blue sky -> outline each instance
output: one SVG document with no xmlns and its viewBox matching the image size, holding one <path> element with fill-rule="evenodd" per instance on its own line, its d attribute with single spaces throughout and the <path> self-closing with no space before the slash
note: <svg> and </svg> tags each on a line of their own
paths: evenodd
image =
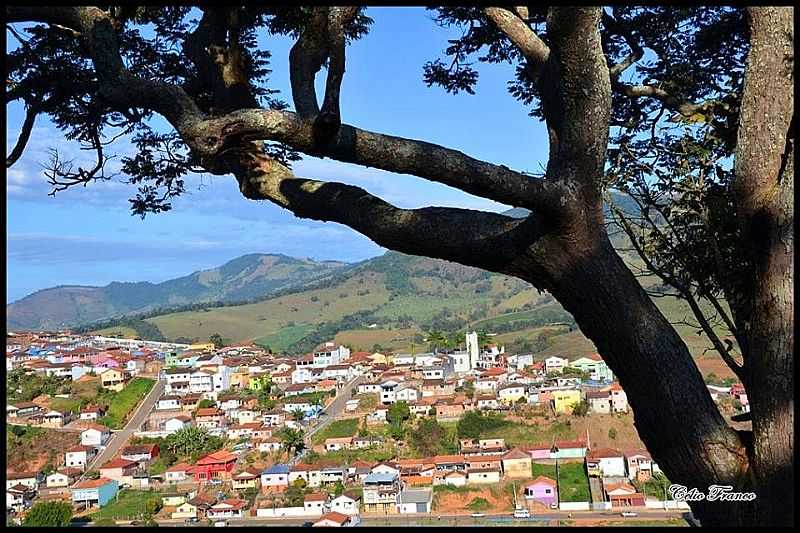
<svg viewBox="0 0 800 533">
<path fill-rule="evenodd" d="M 103 285 L 112 281 L 161 281 L 219 265 L 247 252 L 281 253 L 297 257 L 356 261 L 384 253 L 383 249 L 344 225 L 303 220 L 270 203 L 243 199 L 232 177 L 200 175 L 188 179 L 189 192 L 173 202 L 173 211 L 141 219 L 130 215 L 128 200 L 136 191 L 118 179 L 69 190 L 51 197 L 40 166 L 51 146 L 78 162 L 89 162 L 75 144 L 67 141 L 47 119 L 40 116 L 24 157 L 7 172 L 7 303 L 43 288 L 64 284 Z M 437 143 L 518 170 L 539 171 L 547 158 L 547 138 L 543 124 L 527 116 L 528 109 L 507 93 L 507 83 L 513 76 L 512 65 L 479 65 L 480 78 L 475 95 L 449 95 L 439 88 L 427 88 L 422 80 L 422 65 L 439 56 L 457 30 L 440 28 L 423 8 L 371 8 L 367 12 L 375 21 L 368 35 L 349 46 L 341 99 L 342 121 L 360 128 Z M 414 177 L 304 156 L 293 168 L 297 176 L 356 184 L 399 206 L 410 208 L 436 204 L 501 212 L 506 206 Z M 292 40 L 264 34 L 259 45 L 273 53 L 271 84 L 284 100 L 291 102 L 287 62 Z M 7 152 L 16 140 L 24 109 L 18 104 L 7 105 Z M 124 155 L 131 147 L 121 142 L 113 153 Z"/>
</svg>

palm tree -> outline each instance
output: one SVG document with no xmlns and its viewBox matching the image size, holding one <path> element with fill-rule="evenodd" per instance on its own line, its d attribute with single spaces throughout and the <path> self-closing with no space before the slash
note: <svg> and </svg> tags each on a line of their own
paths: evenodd
<svg viewBox="0 0 800 533">
<path fill-rule="evenodd" d="M 445 341 L 445 338 L 442 332 L 438 330 L 431 330 L 427 335 L 427 339 L 429 346 L 432 351 L 436 351 L 438 348 L 442 347 Z"/>
<path fill-rule="evenodd" d="M 305 448 L 304 435 L 303 430 L 286 427 L 279 432 L 278 436 L 280 439 L 283 447 L 287 452 L 287 458 L 291 458 L 293 450 L 295 455 Z"/>
<path fill-rule="evenodd" d="M 302 421 L 305 417 L 305 411 L 299 408 L 294 409 L 290 412 L 292 419 L 296 421 Z"/>
</svg>

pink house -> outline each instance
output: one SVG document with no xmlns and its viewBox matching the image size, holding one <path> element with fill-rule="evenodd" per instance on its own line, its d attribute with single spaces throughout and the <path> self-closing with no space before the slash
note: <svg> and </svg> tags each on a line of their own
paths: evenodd
<svg viewBox="0 0 800 533">
<path fill-rule="evenodd" d="M 90 358 L 90 361 L 94 367 L 105 368 L 114 368 L 119 366 L 120 364 L 117 360 L 110 356 L 109 353 L 101 352 Z"/>
<path fill-rule="evenodd" d="M 549 506 L 551 504 L 557 501 L 557 492 L 556 481 L 550 478 L 544 476 L 540 476 L 524 486 L 524 494 L 526 499 L 542 503 Z"/>
<path fill-rule="evenodd" d="M 530 455 L 532 459 L 551 459 L 551 446 L 547 445 L 534 445 L 525 449 Z"/>
</svg>

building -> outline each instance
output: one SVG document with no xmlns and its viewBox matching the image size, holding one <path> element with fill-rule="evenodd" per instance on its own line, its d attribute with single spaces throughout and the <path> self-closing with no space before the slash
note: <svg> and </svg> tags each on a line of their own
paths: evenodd
<svg viewBox="0 0 800 533">
<path fill-rule="evenodd" d="M 234 518 L 242 518 L 247 502 L 239 499 L 226 499 L 215 504 L 208 508 L 206 512 L 206 517 L 209 519 L 214 520 Z"/>
<path fill-rule="evenodd" d="M 176 483 L 185 481 L 188 477 L 189 471 L 195 467 L 187 463 L 179 463 L 169 468 L 165 471 L 165 482 L 170 483 Z"/>
<path fill-rule="evenodd" d="M 346 527 L 355 526 L 358 522 L 358 517 L 349 515 L 334 511 L 332 511 L 322 515 L 316 522 L 314 522 L 312 527 Z"/>
<path fill-rule="evenodd" d="M 549 506 L 558 501 L 557 486 L 555 480 L 545 476 L 540 476 L 524 486 L 524 495 L 527 500 L 531 500 L 539 502 L 545 505 Z"/>
<path fill-rule="evenodd" d="M 628 450 L 624 451 L 624 455 L 629 479 L 636 479 L 643 482 L 650 479 L 654 473 L 661 472 L 657 465 L 653 462 L 650 454 L 645 450 L 635 449 L 637 450 Z"/>
<path fill-rule="evenodd" d="M 569 366 L 580 370 L 589 374 L 589 379 L 596 381 L 601 381 L 612 382 L 614 377 L 613 374 L 603 359 L 597 353 L 579 358 L 569 363 Z"/>
<path fill-rule="evenodd" d="M 73 467 L 85 470 L 86 467 L 96 455 L 97 449 L 93 446 L 84 445 L 77 445 L 70 448 L 65 452 L 65 465 L 68 467 Z"/>
<path fill-rule="evenodd" d="M 73 504 L 81 508 L 87 508 L 102 507 L 114 498 L 118 492 L 119 486 L 117 481 L 101 477 L 97 479 L 81 481 L 72 487 L 71 491 Z"/>
<path fill-rule="evenodd" d="M 237 456 L 225 450 L 220 451 L 212 453 L 198 460 L 193 472 L 195 481 L 203 483 L 215 479 L 229 479 L 232 471 L 237 460 Z"/>
<path fill-rule="evenodd" d="M 430 489 L 406 489 L 401 491 L 398 500 L 397 506 L 399 514 L 430 513 L 432 508 L 433 491 Z"/>
<path fill-rule="evenodd" d="M 123 447 L 120 456 L 124 459 L 137 462 L 151 461 L 159 456 L 159 448 L 158 444 L 145 444 L 141 445 L 130 445 Z"/>
<path fill-rule="evenodd" d="M 612 508 L 622 508 L 636 506 L 645 506 L 645 499 L 643 494 L 636 492 L 635 488 L 629 484 L 623 482 L 621 483 L 615 483 L 603 484 L 603 488 L 606 498 L 611 504 Z"/>
<path fill-rule="evenodd" d="M 133 476 L 137 469 L 137 462 L 118 457 L 106 463 L 99 468 L 100 475 L 105 478 L 117 481 L 121 485 L 133 485 Z"/>
<path fill-rule="evenodd" d="M 532 467 L 532 459 L 529 453 L 524 452 L 518 448 L 514 448 L 502 456 L 502 468 L 505 477 L 515 479 L 524 479 L 531 477 Z"/>
<path fill-rule="evenodd" d="M 350 491 L 345 491 L 344 493 L 332 499 L 329 504 L 329 507 L 332 512 L 337 512 L 345 515 L 352 516 L 358 515 L 361 498 L 357 493 Z"/>
<path fill-rule="evenodd" d="M 82 445 L 99 447 L 105 445 L 111 435 L 110 429 L 100 424 L 92 424 L 85 429 L 85 430 L 81 432 L 81 443 Z"/>
<path fill-rule="evenodd" d="M 557 356 L 552 356 L 545 359 L 545 370 L 547 374 L 556 373 L 562 373 L 564 368 L 568 366 L 569 362 L 566 358 L 562 358 Z"/>
<path fill-rule="evenodd" d="M 232 488 L 235 490 L 240 490 L 255 489 L 259 488 L 261 473 L 257 470 L 252 468 L 248 468 L 243 471 L 237 473 L 232 476 Z"/>
<path fill-rule="evenodd" d="M 102 387 L 106 389 L 118 392 L 123 389 L 128 378 L 128 374 L 124 370 L 115 368 L 109 368 L 99 374 Z"/>
<path fill-rule="evenodd" d="M 581 402 L 581 394 L 579 390 L 575 389 L 569 390 L 552 390 L 552 406 L 555 412 L 561 414 L 570 414 L 575 406 Z"/>
<path fill-rule="evenodd" d="M 626 476 L 625 460 L 623 454 L 618 450 L 610 448 L 591 449 L 586 458 L 586 462 L 587 472 L 590 477 L 608 477 L 617 476 L 622 477 Z"/>
<path fill-rule="evenodd" d="M 398 512 L 397 504 L 401 486 L 399 473 L 395 472 L 374 472 L 363 478 L 363 492 L 364 512 L 371 513 L 394 514 Z"/>
<path fill-rule="evenodd" d="M 7 489 L 18 485 L 22 485 L 32 490 L 37 490 L 40 482 L 40 475 L 34 472 L 27 472 L 23 473 L 6 473 L 6 481 Z"/>
<path fill-rule="evenodd" d="M 324 493 L 313 493 L 305 495 L 303 506 L 306 515 L 322 515 L 325 511 L 328 500 L 328 495 Z"/>
<path fill-rule="evenodd" d="M 52 473 L 46 477 L 46 484 L 47 488 L 60 488 L 67 487 L 72 484 L 81 472 L 81 470 L 76 468 L 65 468 Z"/>
<path fill-rule="evenodd" d="M 586 393 L 586 399 L 591 413 L 600 414 L 608 414 L 612 413 L 612 398 L 608 391 L 590 391 Z"/>
</svg>

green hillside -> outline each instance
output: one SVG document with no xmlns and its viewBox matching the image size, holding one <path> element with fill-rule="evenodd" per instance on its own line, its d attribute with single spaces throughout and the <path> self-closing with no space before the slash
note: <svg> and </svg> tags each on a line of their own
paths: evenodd
<svg viewBox="0 0 800 533">
<path fill-rule="evenodd" d="M 64 286 L 41 290 L 7 306 L 7 327 L 14 329 L 50 329 L 81 325 L 128 314 L 152 311 L 157 309 L 212 302 L 236 302 L 263 297 L 281 290 L 300 287 L 330 275 L 346 267 L 345 263 L 328 261 L 322 262 L 293 258 L 281 255 L 250 254 L 235 259 L 217 268 L 196 272 L 187 276 L 158 283 L 141 282 L 129 283 L 114 282 L 103 287 L 86 287 Z"/>
</svg>

